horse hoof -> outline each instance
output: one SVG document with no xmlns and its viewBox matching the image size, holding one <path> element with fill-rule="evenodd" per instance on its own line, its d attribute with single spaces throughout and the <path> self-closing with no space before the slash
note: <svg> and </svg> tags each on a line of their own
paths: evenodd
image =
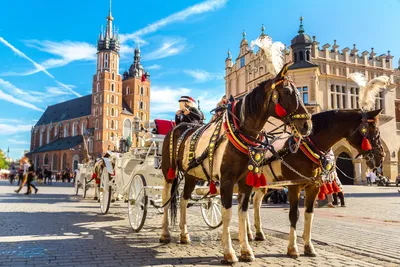
<svg viewBox="0 0 400 267">
<path fill-rule="evenodd" d="M 254 241 L 254 235 L 252 233 L 248 233 L 247 235 L 248 241 Z"/>
<path fill-rule="evenodd" d="M 241 252 L 241 256 L 239 258 L 240 261 L 243 262 L 251 262 L 255 260 L 254 254 L 252 252 L 248 251 L 244 252 Z"/>
<path fill-rule="evenodd" d="M 98 201 L 98 197 L 94 197 L 95 202 L 97 199 Z"/>
<path fill-rule="evenodd" d="M 266 239 L 264 234 L 261 232 L 256 232 L 255 240 L 258 241 L 264 241 Z"/>
<path fill-rule="evenodd" d="M 292 258 L 294 258 L 294 259 L 299 257 L 299 253 L 297 249 L 298 248 L 288 248 L 287 252 L 287 256 L 288 256 Z"/>
<path fill-rule="evenodd" d="M 224 254 L 224 259 L 222 260 L 221 261 L 222 264 L 231 264 L 237 262 L 238 262 L 238 260 L 234 252 L 230 252 L 232 253 Z"/>
<path fill-rule="evenodd" d="M 310 257 L 315 257 L 317 256 L 313 246 L 311 245 L 305 245 L 304 248 L 304 255 Z"/>
<path fill-rule="evenodd" d="M 191 242 L 190 236 L 187 234 L 183 235 L 181 235 L 180 242 L 182 244 L 190 244 Z"/>
<path fill-rule="evenodd" d="M 171 237 L 169 236 L 164 235 L 162 236 L 161 237 L 159 241 L 160 243 L 167 244 L 171 242 Z"/>
</svg>

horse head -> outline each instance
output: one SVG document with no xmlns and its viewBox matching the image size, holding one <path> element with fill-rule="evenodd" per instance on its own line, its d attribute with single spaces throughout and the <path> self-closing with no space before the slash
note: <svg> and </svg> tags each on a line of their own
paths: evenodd
<svg viewBox="0 0 400 267">
<path fill-rule="evenodd" d="M 272 116 L 283 121 L 288 125 L 290 125 L 295 136 L 307 136 L 311 133 L 312 127 L 311 115 L 307 110 L 303 102 L 299 93 L 290 77 L 286 76 L 290 63 L 286 63 L 276 77 L 265 84 L 265 89 L 270 95 L 270 101 L 268 101 L 269 108 L 268 110 Z"/>
<path fill-rule="evenodd" d="M 381 166 L 385 155 L 380 136 L 379 123 L 379 117 L 383 109 L 377 109 L 379 110 L 367 111 L 360 111 L 360 125 L 350 133 L 350 135 L 347 139 L 352 146 L 356 148 L 366 161 L 367 166 L 371 169 L 374 169 Z"/>
</svg>

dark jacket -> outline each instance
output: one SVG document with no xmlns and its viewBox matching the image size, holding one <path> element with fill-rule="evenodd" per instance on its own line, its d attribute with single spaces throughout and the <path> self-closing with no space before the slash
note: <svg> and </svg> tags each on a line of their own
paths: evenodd
<svg viewBox="0 0 400 267">
<path fill-rule="evenodd" d="M 182 112 L 181 114 L 177 115 L 175 115 L 175 121 L 176 125 L 180 125 L 178 124 L 182 122 L 193 123 L 197 123 L 201 124 L 204 116 L 201 111 L 194 107 L 188 107 L 188 108 L 190 112 L 188 115 L 186 115 Z"/>
</svg>

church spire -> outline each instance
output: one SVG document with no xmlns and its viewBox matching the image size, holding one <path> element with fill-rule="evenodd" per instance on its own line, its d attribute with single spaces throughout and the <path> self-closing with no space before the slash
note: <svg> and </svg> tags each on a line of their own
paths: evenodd
<svg viewBox="0 0 400 267">
<path fill-rule="evenodd" d="M 301 15 L 300 20 L 300 25 L 299 29 L 298 34 L 303 34 L 304 33 L 303 22 L 303 18 Z"/>
<path fill-rule="evenodd" d="M 107 20 L 106 32 L 105 37 L 108 38 L 106 37 L 110 38 L 113 38 L 113 31 L 112 22 L 114 18 L 112 16 L 112 4 L 111 0 L 110 0 L 109 15 L 108 13 Z"/>
</svg>

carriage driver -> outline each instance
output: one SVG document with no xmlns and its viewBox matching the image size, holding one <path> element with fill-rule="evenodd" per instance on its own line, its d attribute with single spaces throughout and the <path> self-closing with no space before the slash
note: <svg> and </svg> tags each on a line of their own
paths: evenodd
<svg viewBox="0 0 400 267">
<path fill-rule="evenodd" d="M 178 125 L 182 122 L 192 123 L 196 123 L 201 124 L 203 115 L 197 108 L 195 104 L 195 100 L 189 96 L 181 96 L 180 100 L 179 101 L 179 109 L 176 113 L 175 120 L 176 125 Z"/>
</svg>

